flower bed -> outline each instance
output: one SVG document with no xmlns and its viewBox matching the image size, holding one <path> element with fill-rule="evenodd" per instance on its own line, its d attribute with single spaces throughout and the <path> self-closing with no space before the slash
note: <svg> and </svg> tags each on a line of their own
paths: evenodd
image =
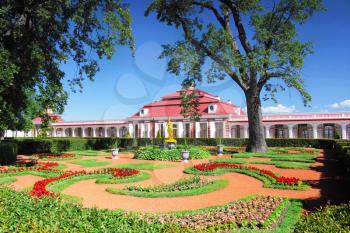
<svg viewBox="0 0 350 233">
<path fill-rule="evenodd" d="M 247 200 L 238 201 L 224 206 L 204 209 L 203 210 L 191 211 L 192 213 L 162 214 L 156 216 L 144 214 L 140 217 L 150 223 L 156 220 L 163 224 L 167 224 L 169 223 L 180 226 L 185 231 L 206 232 L 212 232 L 232 230 L 239 228 L 249 229 L 254 228 L 264 228 L 262 229 L 270 228 L 277 225 L 284 210 L 288 208 L 289 204 L 288 200 L 280 197 L 258 196 L 259 197 L 254 197 Z"/>
<path fill-rule="evenodd" d="M 43 160 L 70 160 L 75 159 L 81 157 L 75 154 L 69 153 L 39 153 L 37 154 L 33 154 L 32 157 L 36 157 Z"/>
<path fill-rule="evenodd" d="M 115 194 L 128 195 L 142 197 L 168 197 L 189 196 L 212 192 L 217 190 L 223 188 L 228 185 L 227 180 L 209 180 L 198 177 L 200 176 L 191 177 L 186 179 L 182 179 L 174 183 L 170 184 L 161 185 L 153 186 L 129 186 L 123 189 L 107 188 L 106 191 Z"/>
<path fill-rule="evenodd" d="M 277 188 L 288 189 L 293 189 L 304 190 L 308 188 L 306 184 L 298 178 L 294 177 L 290 177 L 278 176 L 269 170 L 261 169 L 254 167 L 228 163 L 222 162 L 210 162 L 196 165 L 191 168 L 184 169 L 186 173 L 198 174 L 209 175 L 213 175 L 222 174 L 230 171 L 243 173 L 252 176 L 261 180 L 264 182 L 265 187 Z"/>
<path fill-rule="evenodd" d="M 75 172 L 70 171 L 63 174 L 59 176 L 45 179 L 43 180 L 38 181 L 35 183 L 33 188 L 30 193 L 33 196 L 39 197 L 46 196 L 51 196 L 53 197 L 57 195 L 53 192 L 47 191 L 46 186 L 50 183 L 63 179 L 78 175 L 82 175 L 103 174 L 111 174 L 115 177 L 120 177 L 120 178 L 132 176 L 136 175 L 140 172 L 139 171 L 135 169 L 124 168 L 118 169 L 120 168 L 110 168 L 106 169 L 88 172 L 84 170 L 80 171 L 73 171 Z"/>
</svg>

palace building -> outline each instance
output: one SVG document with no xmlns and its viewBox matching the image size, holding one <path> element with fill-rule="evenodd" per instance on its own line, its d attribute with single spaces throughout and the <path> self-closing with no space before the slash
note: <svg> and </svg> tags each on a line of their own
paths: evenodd
<svg viewBox="0 0 350 233">
<path fill-rule="evenodd" d="M 181 114 L 181 100 L 180 91 L 175 92 L 164 96 L 159 100 L 145 105 L 137 112 L 131 116 L 125 119 L 100 120 L 84 121 L 65 121 L 60 116 L 50 113 L 50 117 L 55 121 L 52 125 L 53 129 L 49 136 L 54 137 L 124 137 L 129 134 L 131 137 L 142 138 L 156 137 L 159 132 L 163 137 L 167 137 L 166 125 L 169 118 L 172 120 L 174 133 L 175 137 L 217 138 L 221 137 L 228 138 L 249 138 L 247 116 L 244 110 L 230 102 L 223 101 L 219 97 L 202 90 L 196 89 L 198 93 L 200 120 L 195 122 L 185 119 Z M 342 113 L 309 113 L 287 114 L 279 114 L 263 115 L 263 121 L 266 138 L 331 138 L 350 139 L 350 112 Z M 40 129 L 41 119 L 36 117 L 33 121 L 35 128 L 28 133 L 7 131 L 5 137 L 33 137 L 37 136 Z"/>
</svg>

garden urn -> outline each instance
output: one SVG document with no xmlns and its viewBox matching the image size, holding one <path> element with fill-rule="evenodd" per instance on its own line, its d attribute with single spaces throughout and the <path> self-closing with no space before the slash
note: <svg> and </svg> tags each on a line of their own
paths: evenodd
<svg viewBox="0 0 350 233">
<path fill-rule="evenodd" d="M 188 150 L 182 150 L 182 157 L 183 161 L 181 162 L 185 163 L 188 163 L 188 161 L 190 154 Z"/>
<path fill-rule="evenodd" d="M 217 154 L 218 156 L 222 156 L 223 155 L 224 145 L 217 145 Z"/>
<path fill-rule="evenodd" d="M 113 149 L 112 150 L 112 159 L 118 159 L 118 157 L 119 149 L 117 148 Z"/>
</svg>

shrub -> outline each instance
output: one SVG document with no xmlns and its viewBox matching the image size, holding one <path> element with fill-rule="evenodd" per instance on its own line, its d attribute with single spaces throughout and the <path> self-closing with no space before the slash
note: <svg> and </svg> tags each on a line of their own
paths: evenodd
<svg viewBox="0 0 350 233">
<path fill-rule="evenodd" d="M 0 143 L 0 164 L 3 165 L 7 165 L 15 162 L 16 161 L 17 151 L 17 144 L 9 142 L 4 142 Z"/>
<path fill-rule="evenodd" d="M 350 204 L 342 204 L 340 205 L 331 205 L 324 207 L 322 207 L 318 210 L 300 219 L 295 228 L 295 232 L 326 232 L 324 233 L 333 232 L 350 232 Z"/>
<path fill-rule="evenodd" d="M 133 157 L 137 159 L 152 160 L 158 160 L 177 161 L 182 159 L 181 154 L 182 149 L 178 148 L 174 149 L 162 149 L 149 146 L 149 147 L 140 148 L 140 149 L 135 152 L 135 157 Z M 198 147 L 191 147 L 189 150 L 190 154 L 190 158 L 188 159 L 197 159 L 208 158 L 210 155 L 209 151 L 206 150 Z"/>
</svg>

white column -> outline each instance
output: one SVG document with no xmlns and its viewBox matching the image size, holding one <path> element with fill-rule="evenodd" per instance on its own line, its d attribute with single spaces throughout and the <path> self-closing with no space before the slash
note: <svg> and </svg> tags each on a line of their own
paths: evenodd
<svg viewBox="0 0 350 233">
<path fill-rule="evenodd" d="M 211 138 L 215 138 L 216 129 L 215 124 L 214 120 L 213 122 L 212 120 L 210 123 L 209 121 L 210 133 L 209 137 Z"/>
<path fill-rule="evenodd" d="M 92 137 L 96 137 L 96 128 L 92 127 Z"/>
<path fill-rule="evenodd" d="M 56 128 L 53 128 L 52 135 L 52 137 L 56 137 Z"/>
<path fill-rule="evenodd" d="M 140 123 L 140 129 L 141 133 L 140 134 L 140 138 L 143 138 L 144 136 L 145 126 L 143 122 L 141 125 Z"/>
<path fill-rule="evenodd" d="M 195 122 L 195 138 L 199 138 L 200 136 L 200 123 L 199 122 Z"/>
<path fill-rule="evenodd" d="M 162 123 L 163 125 L 164 132 L 165 138 L 168 138 L 169 137 L 168 132 L 167 128 L 168 130 L 168 124 L 166 123 Z"/>
<path fill-rule="evenodd" d="M 85 136 L 85 128 L 82 127 L 81 130 L 83 131 L 81 131 L 83 139 Z"/>
<path fill-rule="evenodd" d="M 312 124 L 313 130 L 313 139 L 317 139 L 318 137 L 318 132 L 317 134 L 318 129 L 318 125 L 316 124 Z"/>
<path fill-rule="evenodd" d="M 147 123 L 147 138 L 150 138 L 151 136 L 151 123 Z"/>
<path fill-rule="evenodd" d="M 342 138 L 344 140 L 348 139 L 347 138 L 346 126 L 348 125 L 344 124 L 341 124 Z"/>
<path fill-rule="evenodd" d="M 271 125 L 265 125 L 266 138 L 271 138 L 270 133 L 270 129 Z"/>
<path fill-rule="evenodd" d="M 178 133 L 177 137 L 180 138 L 184 137 L 184 129 L 183 122 L 178 122 Z"/>
<path fill-rule="evenodd" d="M 249 137 L 248 126 L 249 125 L 243 125 L 243 138 L 248 138 Z"/>
<path fill-rule="evenodd" d="M 75 128 L 71 128 L 72 130 L 72 137 L 75 137 Z"/>
<path fill-rule="evenodd" d="M 132 137 L 134 137 L 134 128 L 132 123 L 129 123 L 128 125 L 128 129 L 131 136 Z"/>
<path fill-rule="evenodd" d="M 293 137 L 294 139 L 293 130 L 293 125 L 288 125 L 288 138 L 292 139 Z"/>
</svg>

